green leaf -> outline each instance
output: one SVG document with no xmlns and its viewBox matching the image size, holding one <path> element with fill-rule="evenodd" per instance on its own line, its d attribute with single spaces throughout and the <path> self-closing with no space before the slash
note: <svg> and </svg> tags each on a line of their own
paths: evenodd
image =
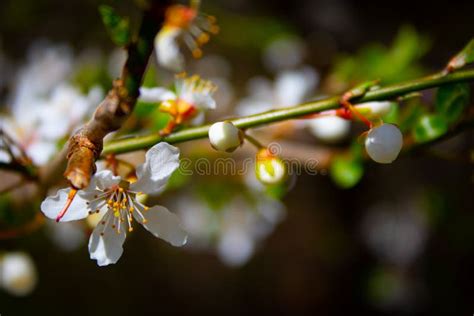
<svg viewBox="0 0 474 316">
<path fill-rule="evenodd" d="M 407 132 L 413 129 L 414 125 L 416 125 L 420 117 L 426 113 L 426 109 L 420 98 L 416 98 L 412 99 L 409 99 L 406 104 L 401 110 L 398 126 L 403 133 Z"/>
<path fill-rule="evenodd" d="M 454 122 L 459 119 L 469 102 L 470 94 L 469 85 L 464 83 L 457 83 L 443 86 L 438 89 L 437 93 L 435 106 L 437 112 L 445 117 L 448 123 Z"/>
<path fill-rule="evenodd" d="M 346 189 L 353 187 L 360 181 L 363 175 L 364 171 L 362 161 L 359 159 L 355 159 L 352 157 L 345 157 L 341 156 L 335 158 L 330 167 L 330 175 L 333 181 L 340 187 Z"/>
<path fill-rule="evenodd" d="M 471 39 L 469 43 L 456 55 L 451 59 L 448 65 L 448 68 L 452 68 L 453 70 L 458 69 L 459 69 L 470 63 L 474 62 L 474 39 Z"/>
<path fill-rule="evenodd" d="M 106 27 L 109 34 L 113 42 L 119 46 L 126 46 L 130 42 L 131 36 L 129 23 L 129 19 L 122 17 L 116 12 L 114 8 L 106 5 L 100 5 L 99 10 L 103 22 Z"/>
<path fill-rule="evenodd" d="M 416 142 L 425 142 L 436 139 L 446 133 L 448 129 L 448 125 L 446 120 L 443 116 L 435 114 L 427 114 L 429 115 L 424 115 L 420 117 L 417 123 L 414 128 L 413 133 L 414 138 Z"/>
</svg>

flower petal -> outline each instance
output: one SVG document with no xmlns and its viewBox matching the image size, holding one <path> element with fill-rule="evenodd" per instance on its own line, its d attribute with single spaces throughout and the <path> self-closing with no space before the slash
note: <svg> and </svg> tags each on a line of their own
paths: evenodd
<svg viewBox="0 0 474 316">
<path fill-rule="evenodd" d="M 38 140 L 33 142 L 27 147 L 26 151 L 27 155 L 31 158 L 34 164 L 40 166 L 45 165 L 57 150 L 57 145 L 53 142 L 42 140 Z"/>
<path fill-rule="evenodd" d="M 145 102 L 151 103 L 160 102 L 168 100 L 172 100 L 176 99 L 176 97 L 175 93 L 170 90 L 160 87 L 151 88 L 141 87 L 140 89 L 140 93 L 139 100 Z"/>
<path fill-rule="evenodd" d="M 181 33 L 181 29 L 174 27 L 164 27 L 157 35 L 154 42 L 157 59 L 160 65 L 170 70 L 178 72 L 182 71 L 184 67 L 184 57 L 180 52 L 179 47 L 177 43 L 177 38 Z"/>
<path fill-rule="evenodd" d="M 58 215 L 66 204 L 69 193 L 71 189 L 69 187 L 64 189 L 59 189 L 56 195 L 47 197 L 41 204 L 41 210 L 47 217 L 52 219 L 56 219 Z M 73 200 L 67 211 L 64 215 L 61 220 L 65 222 L 67 221 L 78 220 L 87 217 L 89 209 L 86 203 L 87 201 L 77 194 Z"/>
<path fill-rule="evenodd" d="M 125 227 L 118 232 L 112 227 L 112 222 L 113 216 L 109 211 L 104 217 L 105 224 L 98 224 L 90 236 L 88 248 L 89 248 L 90 258 L 96 260 L 99 266 L 104 266 L 116 263 L 123 253 L 123 247 L 122 247 L 126 237 Z"/>
<path fill-rule="evenodd" d="M 120 176 L 116 176 L 109 170 L 103 170 L 98 172 L 93 176 L 89 189 L 95 189 L 96 187 L 101 190 L 104 190 L 109 188 L 120 183 L 121 179 L 121 177 Z"/>
<path fill-rule="evenodd" d="M 149 231 L 155 236 L 164 240 L 175 246 L 183 246 L 187 240 L 187 234 L 181 226 L 178 216 L 171 212 L 166 208 L 162 206 L 155 206 L 141 213 L 146 217 L 146 222 L 145 224 L 136 212 L 134 214 L 135 219 L 139 222 Z"/>
<path fill-rule="evenodd" d="M 137 176 L 137 181 L 131 185 L 131 189 L 145 193 L 150 194 L 161 192 L 164 188 L 169 178 L 172 174 L 179 166 L 179 149 L 166 143 L 160 143 L 147 150 L 145 163 L 136 168 Z"/>
</svg>

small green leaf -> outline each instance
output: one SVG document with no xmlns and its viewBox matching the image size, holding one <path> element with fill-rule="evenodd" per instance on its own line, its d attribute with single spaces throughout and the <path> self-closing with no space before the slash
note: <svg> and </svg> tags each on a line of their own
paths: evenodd
<svg viewBox="0 0 474 316">
<path fill-rule="evenodd" d="M 443 116 L 435 114 L 427 114 L 429 115 L 424 115 L 420 117 L 417 123 L 414 128 L 413 133 L 414 138 L 416 142 L 426 142 L 437 138 L 441 136 L 448 131 L 448 125 L 446 120 Z"/>
<path fill-rule="evenodd" d="M 336 157 L 332 163 L 330 169 L 330 175 L 332 179 L 336 184 L 342 188 L 347 189 L 353 187 L 360 181 L 362 177 L 364 172 L 363 165 L 360 159 L 355 159 L 352 157 L 344 157 Z"/>
<path fill-rule="evenodd" d="M 474 62 L 474 39 L 471 39 L 469 43 L 456 55 L 451 59 L 447 67 L 453 70 L 459 69 L 470 63 Z"/>
<path fill-rule="evenodd" d="M 405 106 L 401 110 L 400 116 L 398 124 L 400 129 L 403 133 L 407 132 L 413 129 L 414 125 L 416 125 L 420 117 L 426 113 L 426 109 L 425 107 L 419 98 L 415 98 L 407 101 Z"/>
<path fill-rule="evenodd" d="M 464 110 L 468 104 L 470 96 L 469 85 L 464 83 L 457 83 L 443 86 L 438 89 L 437 93 L 435 106 L 437 112 L 445 117 L 448 123 L 451 123 L 459 119 Z"/>
<path fill-rule="evenodd" d="M 106 27 L 109 34 L 113 42 L 119 46 L 126 46 L 130 41 L 131 36 L 130 32 L 129 19 L 122 17 L 116 12 L 114 8 L 106 5 L 100 5 L 99 10 L 103 22 Z"/>
</svg>

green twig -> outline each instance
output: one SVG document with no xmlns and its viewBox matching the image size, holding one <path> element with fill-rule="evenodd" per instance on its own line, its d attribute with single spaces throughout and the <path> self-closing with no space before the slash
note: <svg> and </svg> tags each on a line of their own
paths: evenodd
<svg viewBox="0 0 474 316">
<path fill-rule="evenodd" d="M 353 100 L 354 104 L 371 101 L 392 99 L 399 96 L 414 92 L 441 86 L 450 83 L 470 81 L 474 81 L 474 70 L 465 70 L 446 75 L 442 73 L 438 73 L 421 78 L 408 81 L 369 91 L 363 96 Z M 258 114 L 229 120 L 237 127 L 243 129 L 257 127 L 273 123 L 302 117 L 322 111 L 339 108 L 341 95 L 329 98 L 306 103 L 296 106 L 279 109 Z M 211 125 L 206 125 L 178 131 L 164 137 L 154 134 L 125 138 L 114 140 L 105 144 L 102 154 L 104 155 L 112 153 L 123 153 L 148 148 L 159 142 L 164 141 L 170 143 L 178 143 L 208 137 L 208 131 Z"/>
</svg>

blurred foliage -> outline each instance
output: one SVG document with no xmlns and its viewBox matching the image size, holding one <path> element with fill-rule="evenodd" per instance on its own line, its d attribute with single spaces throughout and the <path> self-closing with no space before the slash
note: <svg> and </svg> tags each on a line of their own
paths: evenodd
<svg viewBox="0 0 474 316">
<path fill-rule="evenodd" d="M 112 79 L 109 75 L 105 66 L 104 65 L 105 63 L 98 64 L 92 63 L 94 64 L 85 64 L 77 70 L 72 79 L 72 83 L 79 88 L 81 92 L 86 93 L 95 86 L 99 86 L 103 88 L 107 92 L 112 86 Z"/>
<path fill-rule="evenodd" d="M 448 131 L 448 126 L 446 118 L 438 114 L 426 114 L 421 116 L 420 116 L 417 122 L 414 127 L 413 132 L 413 136 L 416 142 L 426 142 L 438 138 Z"/>
<path fill-rule="evenodd" d="M 436 112 L 443 116 L 447 121 L 448 123 L 452 123 L 458 120 L 467 106 L 469 102 L 470 98 L 470 89 L 468 84 L 462 83 L 458 83 L 456 84 L 446 85 L 439 88 L 437 92 L 436 100 L 435 105 Z"/>
<path fill-rule="evenodd" d="M 359 82 L 379 79 L 384 84 L 389 84 L 413 78 L 423 74 L 423 70 L 419 63 L 420 59 L 428 50 L 430 46 L 430 41 L 424 36 L 418 34 L 412 26 L 402 26 L 399 31 L 390 48 L 377 43 L 367 45 L 355 54 L 339 56 L 336 61 L 330 76 L 330 86 L 335 87 L 336 90 L 344 89 L 353 84 Z"/>
<path fill-rule="evenodd" d="M 340 187 L 346 189 L 353 187 L 360 181 L 364 173 L 363 161 L 362 156 L 362 147 L 358 142 L 353 142 L 349 153 L 343 154 L 336 157 L 333 160 L 330 167 L 330 175 L 332 180 Z"/>
<path fill-rule="evenodd" d="M 210 7 L 208 12 L 212 12 L 218 17 L 218 21 L 221 30 L 219 36 L 216 37 L 216 42 L 233 50 L 236 50 L 240 53 L 245 52 L 246 54 L 259 55 L 262 48 L 276 38 L 282 36 L 295 34 L 295 29 L 285 21 L 271 16 L 267 16 L 255 15 L 251 16 L 247 15 L 243 16 L 238 14 L 234 14 L 229 11 L 224 11 L 216 7 Z"/>
<path fill-rule="evenodd" d="M 121 46 L 125 46 L 129 43 L 131 38 L 130 23 L 128 18 L 122 17 L 117 13 L 115 9 L 109 6 L 105 5 L 100 5 L 99 10 L 103 22 L 112 40 L 116 45 Z"/>
<path fill-rule="evenodd" d="M 36 215 L 39 208 L 39 203 L 36 201 L 24 201 L 18 202 L 18 199 L 14 199 L 11 195 L 7 193 L 0 194 L 0 228 L 5 227 L 10 229 L 24 224 L 29 222 Z"/>
</svg>

